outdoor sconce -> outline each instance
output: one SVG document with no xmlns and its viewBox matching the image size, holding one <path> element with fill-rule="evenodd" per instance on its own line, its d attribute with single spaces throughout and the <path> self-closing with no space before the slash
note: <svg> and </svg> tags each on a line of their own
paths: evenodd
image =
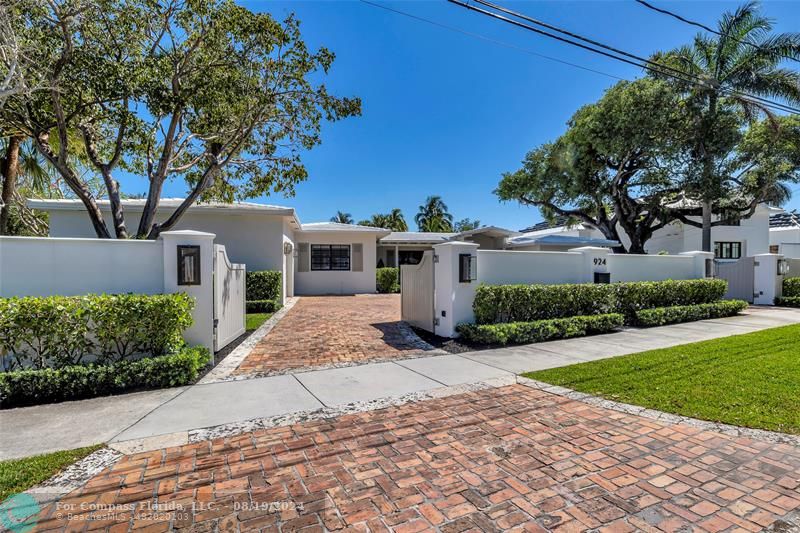
<svg viewBox="0 0 800 533">
<path fill-rule="evenodd" d="M 459 283 L 468 283 L 477 280 L 477 256 L 470 254 L 459 254 Z"/>
<path fill-rule="evenodd" d="M 788 273 L 790 269 L 790 267 L 789 262 L 785 259 L 779 259 L 777 262 L 777 275 L 784 275 Z"/>
<path fill-rule="evenodd" d="M 610 273 L 606 272 L 594 272 L 594 284 L 610 284 Z"/>
<path fill-rule="evenodd" d="M 293 250 L 293 244 L 289 242 L 285 242 L 283 247 L 284 255 L 291 255 Z"/>
<path fill-rule="evenodd" d="M 713 259 L 705 259 L 705 277 L 707 278 L 711 278 L 715 277 L 715 264 Z"/>
<path fill-rule="evenodd" d="M 179 245 L 177 248 L 177 263 L 178 285 L 201 285 L 200 254 L 200 246 L 194 245 Z"/>
</svg>

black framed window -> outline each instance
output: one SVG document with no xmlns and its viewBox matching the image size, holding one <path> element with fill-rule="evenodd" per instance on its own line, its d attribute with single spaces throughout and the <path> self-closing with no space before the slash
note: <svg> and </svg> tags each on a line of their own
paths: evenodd
<svg viewBox="0 0 800 533">
<path fill-rule="evenodd" d="M 178 274 L 178 285 L 201 285 L 200 272 L 200 246 L 192 245 L 179 245 L 177 248 Z"/>
<path fill-rule="evenodd" d="M 718 259 L 737 259 L 741 258 L 741 242 L 715 242 L 714 245 L 715 257 Z"/>
<path fill-rule="evenodd" d="M 350 271 L 350 262 L 351 254 L 350 245 L 319 245 L 311 244 L 311 271 L 320 270 Z"/>
</svg>

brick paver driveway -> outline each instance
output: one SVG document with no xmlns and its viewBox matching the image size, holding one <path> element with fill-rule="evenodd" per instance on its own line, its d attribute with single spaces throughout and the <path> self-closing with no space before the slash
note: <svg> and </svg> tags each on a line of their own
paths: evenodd
<svg viewBox="0 0 800 533">
<path fill-rule="evenodd" d="M 264 375 L 292 369 L 320 367 L 423 354 L 431 348 L 421 341 L 406 324 L 401 323 L 400 294 L 374 295 L 302 297 L 279 323 L 253 350 L 236 370 L 235 374 L 255 374 Z"/>
<path fill-rule="evenodd" d="M 135 510 L 92 523 L 95 528 L 119 521 L 119 530 L 150 525 L 152 531 L 189 527 L 197 531 L 312 530 L 401 531 L 486 531 L 520 529 L 531 531 L 636 531 L 757 531 L 772 525 L 789 526 L 800 503 L 800 448 L 733 438 L 682 425 L 670 425 L 597 407 L 519 385 L 515 385 L 330 419 L 264 430 L 235 437 L 125 457 L 112 468 L 92 479 L 83 491 L 62 500 L 61 509 L 79 508 L 81 503 L 157 503 L 168 510 L 182 504 L 186 512 L 168 513 L 149 523 L 147 509 L 137 522 Z M 42 529 L 84 524 L 43 518 Z"/>
</svg>

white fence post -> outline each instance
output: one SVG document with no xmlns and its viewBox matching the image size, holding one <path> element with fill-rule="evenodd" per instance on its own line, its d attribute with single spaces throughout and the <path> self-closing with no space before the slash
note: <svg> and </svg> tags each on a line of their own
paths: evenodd
<svg viewBox="0 0 800 533">
<path fill-rule="evenodd" d="M 713 277 L 714 271 L 713 264 L 714 256 L 713 252 L 693 251 L 688 252 L 683 252 L 678 255 L 694 257 L 694 268 L 695 278 L 701 279 L 704 278 L 709 278 Z"/>
<path fill-rule="evenodd" d="M 609 265 L 608 257 L 611 251 L 607 248 L 587 246 L 571 249 L 568 252 L 575 252 L 583 254 L 584 283 L 594 283 L 594 277 L 595 273 L 600 273 L 605 274 L 609 273 Z"/>
<path fill-rule="evenodd" d="M 779 260 L 783 259 L 783 254 L 771 254 L 760 254 L 753 256 L 755 260 L 754 273 L 754 298 L 753 303 L 757 305 L 774 305 L 774 298 L 782 296 L 782 284 L 784 275 L 778 273 L 778 266 Z"/>
<path fill-rule="evenodd" d="M 434 326 L 436 334 L 443 337 L 452 337 L 456 336 L 455 328 L 458 324 L 466 322 L 474 322 L 473 305 L 475 290 L 480 278 L 480 264 L 478 260 L 478 279 L 467 282 L 459 282 L 459 267 L 460 255 L 465 254 L 472 256 L 474 261 L 478 259 L 478 244 L 454 241 L 433 246 L 434 254 L 434 282 L 435 286 L 434 303 Z"/>
<path fill-rule="evenodd" d="M 213 315 L 213 268 L 214 242 L 215 234 L 188 230 L 162 232 L 159 238 L 163 241 L 164 273 L 164 293 L 171 293 L 184 292 L 195 299 L 195 307 L 193 313 L 194 324 L 184 332 L 184 338 L 189 345 L 202 345 L 209 349 L 213 361 L 214 320 Z M 200 275 L 198 284 L 186 285 L 178 285 L 178 246 L 199 246 L 200 260 Z"/>
</svg>

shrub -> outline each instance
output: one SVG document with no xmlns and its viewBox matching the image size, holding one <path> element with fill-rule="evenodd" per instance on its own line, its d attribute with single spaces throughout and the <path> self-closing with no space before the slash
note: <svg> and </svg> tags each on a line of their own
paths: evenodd
<svg viewBox="0 0 800 533">
<path fill-rule="evenodd" d="M 64 296 L 9 298 L 0 298 L 0 349 L 11 355 L 5 359 L 11 368 L 24 366 L 26 362 L 32 367 L 38 369 L 48 367 L 60 368 L 81 363 L 86 356 L 93 355 L 101 362 L 121 360 L 135 353 L 156 356 L 174 352 L 183 345 L 182 332 L 192 324 L 193 298 L 181 293 L 164 295 L 92 295 L 69 297 Z"/>
<path fill-rule="evenodd" d="M 275 312 L 281 308 L 281 304 L 275 300 L 254 300 L 250 301 L 246 301 L 246 313 L 271 313 Z"/>
<path fill-rule="evenodd" d="M 376 268 L 376 288 L 378 293 L 400 293 L 400 288 L 398 280 L 399 272 L 398 268 L 386 267 L 388 268 Z"/>
<path fill-rule="evenodd" d="M 791 307 L 800 307 L 800 297 L 796 296 L 792 296 L 788 297 L 784 296 L 785 297 L 777 297 L 774 302 L 776 306 Z"/>
<path fill-rule="evenodd" d="M 282 289 L 282 271 L 266 270 L 264 271 L 255 271 L 246 273 L 246 300 L 250 301 L 265 300 L 280 300 Z"/>
<path fill-rule="evenodd" d="M 0 373 L 0 405 L 6 408 L 89 398 L 119 393 L 135 389 L 175 387 L 191 383 L 197 378 L 199 371 L 210 362 L 209 351 L 205 347 L 186 348 L 174 354 L 131 361 L 127 360 L 105 365 L 90 364 L 69 366 L 58 369 L 47 368 L 34 370 L 23 370 Z"/>
<path fill-rule="evenodd" d="M 783 281 L 783 297 L 800 297 L 800 277 L 794 277 L 792 278 L 785 278 Z"/>
<path fill-rule="evenodd" d="M 636 282 L 604 284 L 526 285 L 482 285 L 477 288 L 473 308 L 477 324 L 489 324 L 511 322 L 528 322 L 537 320 L 621 312 L 630 323 L 638 310 L 660 307 L 709 303 L 721 299 L 727 287 L 725 280 L 698 279 L 693 280 L 672 280 L 652 282 Z"/>
<path fill-rule="evenodd" d="M 524 322 L 516 322 L 493 324 L 462 324 L 457 327 L 457 331 L 467 340 L 475 343 L 484 344 L 530 343 L 609 332 L 622 326 L 624 321 L 621 314 L 612 313 L 596 315 L 581 316 Z"/>
<path fill-rule="evenodd" d="M 748 307 L 747 302 L 740 300 L 728 300 L 711 303 L 683 306 L 662 307 L 658 308 L 641 310 L 636 313 L 636 324 L 641 326 L 648 327 L 722 317 L 735 315 Z"/>
</svg>

